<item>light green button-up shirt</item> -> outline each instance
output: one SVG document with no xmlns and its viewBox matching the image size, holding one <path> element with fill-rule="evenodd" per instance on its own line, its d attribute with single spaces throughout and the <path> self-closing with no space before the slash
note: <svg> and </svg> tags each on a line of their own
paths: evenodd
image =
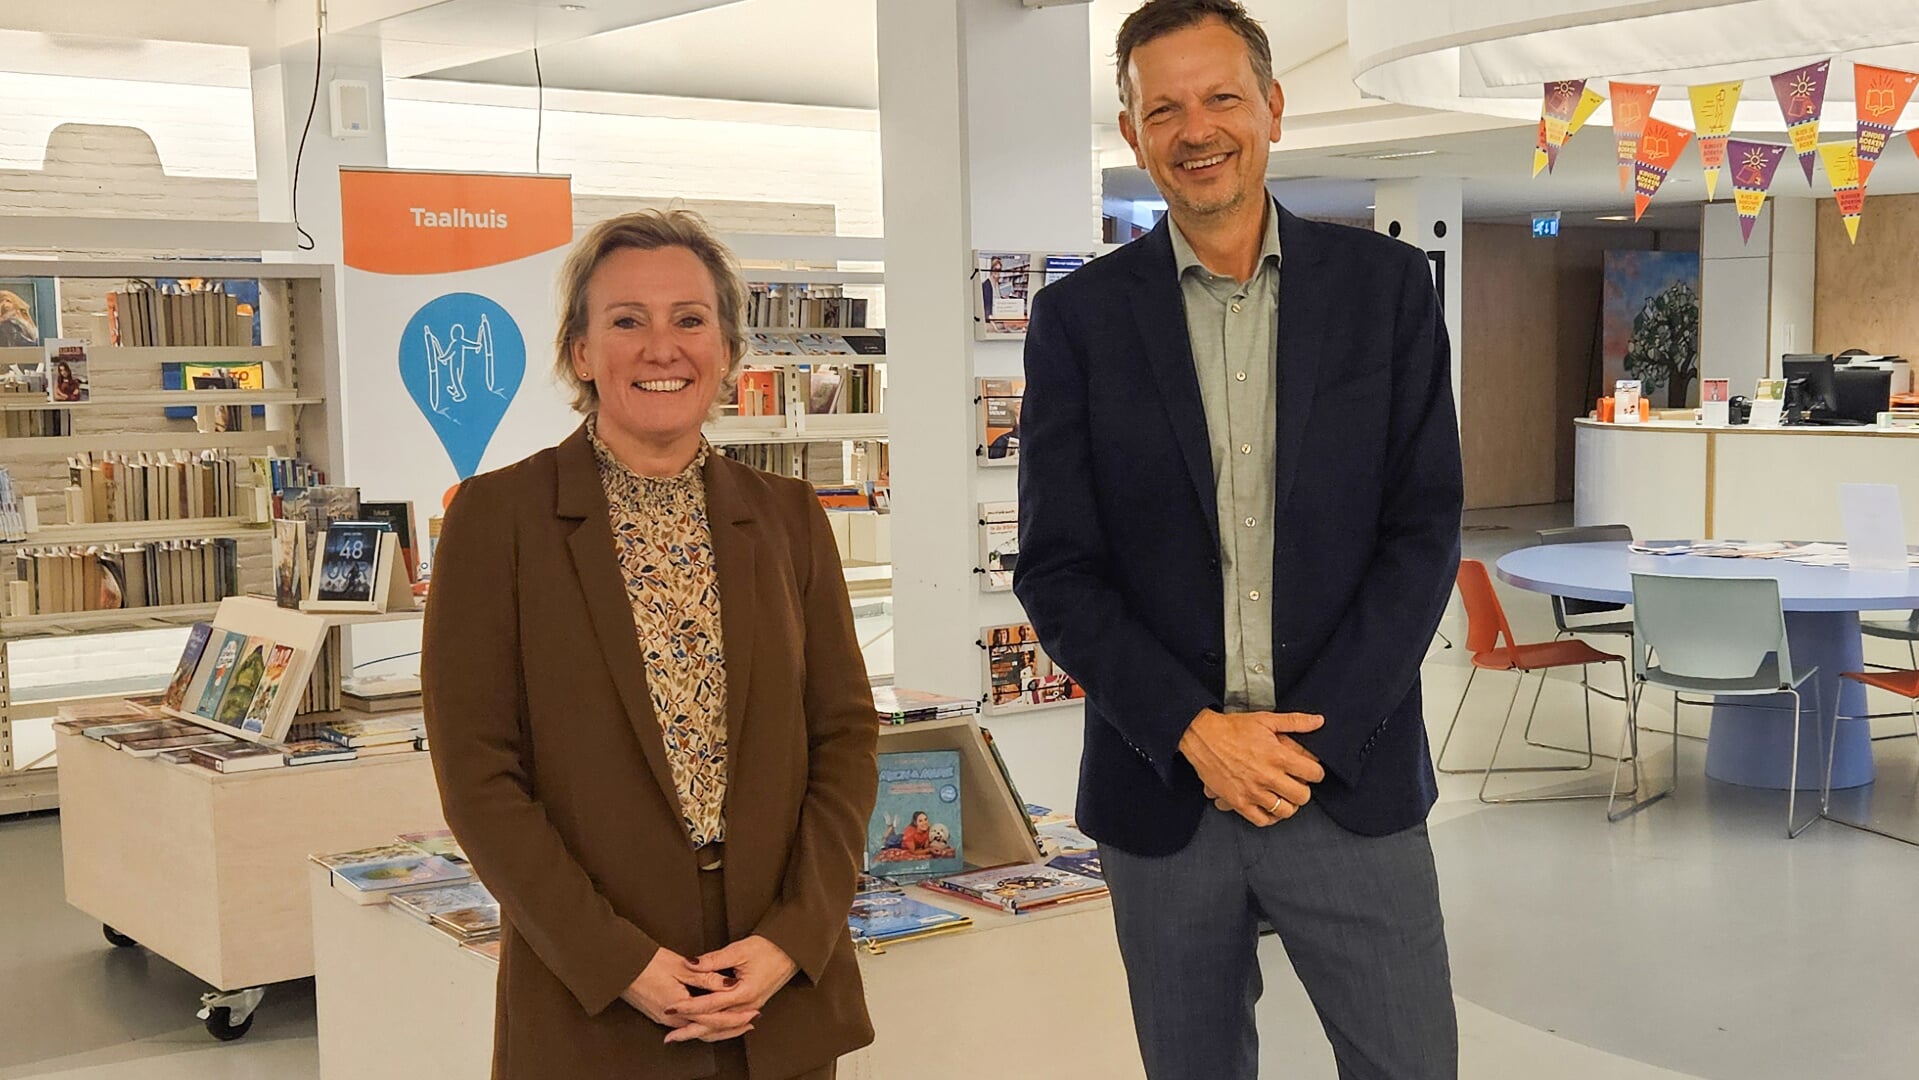
<svg viewBox="0 0 1919 1080">
<path fill-rule="evenodd" d="M 1269 201 L 1260 260 L 1252 278 L 1244 283 L 1210 271 L 1202 264 L 1176 224 L 1169 222 L 1197 377 L 1207 423 L 1215 483 L 1225 601 L 1225 707 L 1233 711 L 1270 711 L 1276 707 L 1271 604 L 1273 583 L 1277 405 L 1274 373 L 1281 255 L 1277 215 Z"/>
</svg>

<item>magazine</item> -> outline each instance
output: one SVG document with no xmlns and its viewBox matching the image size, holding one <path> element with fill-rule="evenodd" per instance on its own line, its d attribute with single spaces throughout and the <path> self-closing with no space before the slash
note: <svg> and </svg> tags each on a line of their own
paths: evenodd
<svg viewBox="0 0 1919 1080">
<path fill-rule="evenodd" d="M 878 754 L 879 792 L 867 831 L 866 870 L 879 877 L 904 878 L 954 872 L 964 867 L 963 850 L 960 756 L 956 750 Z"/>
<path fill-rule="evenodd" d="M 1057 667 L 1040 646 L 1032 626 L 1023 623 L 984 628 L 982 640 L 988 687 L 987 712 L 996 713 L 1048 706 L 1084 698 L 1084 689 Z"/>
<path fill-rule="evenodd" d="M 395 898 L 392 904 L 395 908 L 424 922 L 436 916 L 482 907 L 493 907 L 496 911 L 495 926 L 497 926 L 497 900 L 484 885 L 475 881 L 414 891 Z"/>
<path fill-rule="evenodd" d="M 427 855 L 416 851 L 413 856 L 369 863 L 353 863 L 333 870 L 334 886 L 362 903 L 378 903 L 394 892 L 469 880 L 472 874 L 465 867 L 438 856 Z"/>
<path fill-rule="evenodd" d="M 976 379 L 981 464 L 995 467 L 1017 465 L 1019 456 L 1019 420 L 1023 402 L 1025 379 Z"/>
</svg>

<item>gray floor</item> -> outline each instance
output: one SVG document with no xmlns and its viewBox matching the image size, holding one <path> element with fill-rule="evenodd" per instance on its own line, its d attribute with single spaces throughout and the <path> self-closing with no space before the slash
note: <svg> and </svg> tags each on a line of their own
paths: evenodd
<svg viewBox="0 0 1919 1080">
<path fill-rule="evenodd" d="M 1596 802 L 1481 807 L 1476 777 L 1445 777 L 1432 831 L 1447 912 L 1461 1017 L 1462 1075 L 1477 1080 L 1746 1080 L 1911 1077 L 1919 1030 L 1912 1018 L 1919 975 L 1919 850 L 1822 822 L 1794 842 L 1783 839 L 1784 794 L 1717 785 L 1702 776 L 1703 743 L 1684 742 L 1678 796 L 1614 826 Z M 101 1080 L 318 1076 L 311 983 L 273 987 L 247 1039 L 217 1046 L 192 1017 L 201 987 L 194 978 L 141 950 L 111 950 L 93 922 L 63 904 L 57 816 L 0 822 L 0 1080 L 35 1077 Z M 1260 1005 L 1263 1075 L 1291 1080 L 1334 1080 L 1330 1052 L 1275 940 L 1263 945 L 1268 991 Z M 1069 804 L 1077 762 L 1077 724 L 1037 714 L 1002 721 L 995 729 L 1028 798 L 1051 805 Z M 1877 744 L 1880 780 L 1842 808 L 1919 834 L 1919 746 L 1906 737 Z M 1563 507 L 1471 515 L 1466 554 L 1487 560 L 1530 541 L 1532 529 L 1564 522 Z M 1476 686 L 1453 750 L 1459 763 L 1483 763 L 1509 692 L 1493 675 Z M 1437 741 L 1465 682 L 1465 656 L 1435 646 L 1425 670 L 1430 725 Z M 1541 737 L 1580 739 L 1577 684 L 1556 678 L 1544 690 Z M 1528 641 L 1552 635 L 1543 599 L 1501 589 L 1517 633 Z M 1587 776 L 1509 777 L 1498 790 L 1525 790 L 1552 782 L 1602 790 L 1610 769 Z M 1622 718 L 1618 705 L 1595 709 L 1601 748 L 1616 746 Z M 1553 758 L 1511 737 L 1500 759 L 1536 764 Z M 1665 738 L 1647 735 L 1648 768 L 1666 768 Z M 1652 701 L 1645 723 L 1670 724 L 1663 702 Z M 1454 611 L 1443 629 L 1463 643 L 1463 617 Z M 1684 730 L 1699 732 L 1706 717 L 1687 714 Z M 1886 735 L 1911 730 L 1902 720 L 1883 722 Z"/>
</svg>

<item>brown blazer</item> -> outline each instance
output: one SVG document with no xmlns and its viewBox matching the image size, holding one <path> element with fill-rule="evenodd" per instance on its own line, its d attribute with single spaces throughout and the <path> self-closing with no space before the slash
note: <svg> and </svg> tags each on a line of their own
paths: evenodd
<svg viewBox="0 0 1919 1080">
<path fill-rule="evenodd" d="M 426 720 L 447 821 L 503 909 L 503 947 L 497 999 L 494 1077 L 677 1080 L 712 1074 L 715 1056 L 705 1043 L 662 1044 L 665 1031 L 619 998 L 661 945 L 692 958 L 703 950 L 699 870 L 683 820 L 651 699 L 594 454 L 583 428 L 556 447 L 465 483 L 445 517 L 425 623 L 422 674 Z M 810 485 L 754 471 L 715 453 L 703 470 L 722 604 L 730 753 L 724 867 L 729 940 L 760 933 L 789 953 L 801 972 L 772 998 L 744 1041 L 753 1076 L 784 1077 L 822 1066 L 872 1041 L 872 1032 L 846 923 L 877 785 L 875 714 L 834 539 Z"/>
</svg>

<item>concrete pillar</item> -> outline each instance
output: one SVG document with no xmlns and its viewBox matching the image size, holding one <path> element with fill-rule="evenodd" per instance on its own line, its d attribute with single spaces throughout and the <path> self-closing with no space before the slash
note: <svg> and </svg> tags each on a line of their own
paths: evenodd
<svg viewBox="0 0 1919 1080">
<path fill-rule="evenodd" d="M 1451 342 L 1453 390 L 1457 401 L 1460 390 L 1463 304 L 1463 182 L 1455 178 L 1423 178 L 1379 181 L 1375 186 L 1375 229 L 1427 251 L 1440 291 Z"/>
</svg>

